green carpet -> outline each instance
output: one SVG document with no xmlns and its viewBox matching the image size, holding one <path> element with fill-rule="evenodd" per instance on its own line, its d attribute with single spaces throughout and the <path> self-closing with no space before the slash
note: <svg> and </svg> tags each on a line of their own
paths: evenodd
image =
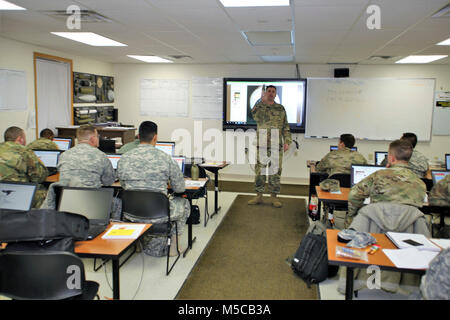
<svg viewBox="0 0 450 320">
<path fill-rule="evenodd" d="M 219 190 L 224 191 L 240 193 L 255 193 L 254 182 L 225 181 L 219 180 Z M 309 185 L 281 184 L 281 195 L 305 196 L 309 196 Z M 212 179 L 208 186 L 208 190 L 214 191 L 214 182 L 212 177 Z"/>
<path fill-rule="evenodd" d="M 270 206 L 269 197 L 264 198 L 264 204 L 249 207 L 246 202 L 253 196 L 238 195 L 194 268 L 177 295 L 176 299 L 203 300 L 280 300 L 317 299 L 317 288 L 313 285 L 309 290 L 302 280 L 295 275 L 285 260 L 295 252 L 308 226 L 305 210 L 305 203 L 303 199 L 286 198 L 280 197 L 284 207 L 279 209 Z"/>
</svg>

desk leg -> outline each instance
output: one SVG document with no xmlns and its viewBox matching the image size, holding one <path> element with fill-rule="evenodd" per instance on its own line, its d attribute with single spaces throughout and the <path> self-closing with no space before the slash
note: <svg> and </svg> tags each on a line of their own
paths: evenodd
<svg viewBox="0 0 450 320">
<path fill-rule="evenodd" d="M 112 262 L 112 266 L 113 286 L 113 299 L 115 300 L 119 300 L 120 298 L 120 288 L 119 265 L 119 259 L 113 259 Z"/>
<path fill-rule="evenodd" d="M 188 246 L 183 254 L 183 257 L 185 257 L 190 249 L 192 249 L 192 244 L 195 242 L 196 238 L 197 237 L 192 238 L 193 232 L 192 227 L 192 223 L 191 219 L 188 219 Z M 191 214 L 192 212 L 192 200 L 189 196 L 188 198 L 191 210 Z"/>
<path fill-rule="evenodd" d="M 346 274 L 346 284 L 345 299 L 348 300 L 352 300 L 353 296 L 353 280 L 354 272 L 353 268 L 347 267 Z"/>
<path fill-rule="evenodd" d="M 218 194 L 219 190 L 218 183 L 218 171 L 216 171 L 214 172 L 215 178 L 215 200 L 214 209 L 215 209 L 213 213 L 211 214 L 210 218 L 211 218 L 216 214 L 218 213 L 221 208 L 222 207 L 218 207 Z"/>
</svg>

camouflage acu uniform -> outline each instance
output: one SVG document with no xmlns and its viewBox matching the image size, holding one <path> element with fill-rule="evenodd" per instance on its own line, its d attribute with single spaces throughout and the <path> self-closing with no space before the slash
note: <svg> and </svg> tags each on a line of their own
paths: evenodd
<svg viewBox="0 0 450 320">
<path fill-rule="evenodd" d="M 46 138 L 40 138 L 36 140 L 27 145 L 27 148 L 37 150 L 35 149 L 50 150 L 59 150 L 58 146 L 51 140 L 50 140 Z"/>
<path fill-rule="evenodd" d="M 326 156 L 322 158 L 316 168 L 317 172 L 326 172 L 330 176 L 334 174 L 351 174 L 351 164 L 367 164 L 367 162 L 363 155 L 356 151 L 352 151 L 350 148 L 346 148 L 342 150 L 337 150 L 329 152 Z"/>
<path fill-rule="evenodd" d="M 57 186 L 83 187 L 88 188 L 99 188 L 103 186 L 110 186 L 115 180 L 115 174 L 111 163 L 102 151 L 85 143 L 81 143 L 61 154 L 59 160 L 57 167 L 60 174 L 59 178 L 59 182 L 50 185 L 49 191 L 45 202 L 44 207 L 54 209 L 56 204 L 55 199 L 54 187 Z"/>
<path fill-rule="evenodd" d="M 284 107 L 280 104 L 275 103 L 270 105 L 259 102 L 254 107 L 251 112 L 253 117 L 257 124 L 257 156 L 255 168 L 255 189 L 257 193 L 263 193 L 265 190 L 266 176 L 263 174 L 267 166 L 269 171 L 268 184 L 268 192 L 276 194 L 280 193 L 280 179 L 282 170 L 283 148 L 284 144 L 291 144 L 292 140 L 289 125 Z M 269 167 L 267 164 L 270 159 Z"/>
<path fill-rule="evenodd" d="M 450 248 L 446 248 L 430 262 L 429 267 L 424 275 L 421 280 L 420 290 L 422 298 L 428 300 L 450 300 L 450 279 L 449 275 L 450 265 Z"/>
<path fill-rule="evenodd" d="M 450 174 L 448 174 L 445 178 L 440 181 L 435 185 L 433 187 L 430 192 L 428 197 L 430 205 L 439 206 L 450 206 Z"/>
<path fill-rule="evenodd" d="M 141 144 L 138 147 L 128 152 L 122 156 L 118 163 L 118 176 L 122 186 L 126 190 L 136 189 L 160 192 L 166 195 L 168 194 L 168 182 L 175 193 L 185 192 L 185 184 L 183 175 L 176 162 L 168 155 L 162 151 L 157 149 L 153 145 Z M 182 234 L 187 219 L 190 213 L 190 207 L 187 199 L 179 197 L 169 198 L 171 221 L 177 221 L 178 236 Z M 157 237 L 148 235 L 143 237 L 143 245 L 145 253 L 153 256 L 163 256 L 167 254 L 167 240 L 163 237 Z M 144 222 L 138 218 L 124 212 L 124 218 L 133 222 Z M 167 218 L 155 220 L 146 220 L 145 222 L 155 224 L 167 222 Z M 173 235 L 175 235 L 175 228 L 173 228 Z"/>
<path fill-rule="evenodd" d="M 358 209 L 362 207 L 365 198 L 370 198 L 371 203 L 382 202 L 391 202 L 409 205 L 417 207 L 422 207 L 426 192 L 426 187 L 423 181 L 409 169 L 407 164 L 396 164 L 389 168 L 380 170 L 370 175 L 351 188 L 348 199 L 348 212 L 346 222 L 346 228 L 350 224 L 352 219 L 357 213 Z"/>
<path fill-rule="evenodd" d="M 131 150 L 139 146 L 140 142 L 140 140 L 138 139 L 136 139 L 132 142 L 130 142 L 122 146 L 117 152 L 117 153 L 122 154 L 126 153 L 126 152 Z"/>
<path fill-rule="evenodd" d="M 9 181 L 42 183 L 47 178 L 48 174 L 46 167 L 42 164 L 37 156 L 32 151 L 21 145 L 13 142 L 5 142 L 0 144 L 0 180 Z M 45 199 L 47 192 L 43 186 L 38 186 L 38 189 L 35 194 L 32 205 L 33 208 L 39 208 Z"/>
<path fill-rule="evenodd" d="M 421 178 L 425 177 L 429 167 L 428 164 L 428 160 L 424 155 L 419 152 L 415 150 L 414 149 L 411 157 L 409 161 L 409 168 Z"/>
</svg>

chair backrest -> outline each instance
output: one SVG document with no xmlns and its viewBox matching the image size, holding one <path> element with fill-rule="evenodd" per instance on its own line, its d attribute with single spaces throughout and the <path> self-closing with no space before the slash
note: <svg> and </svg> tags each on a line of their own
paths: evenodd
<svg viewBox="0 0 450 320">
<path fill-rule="evenodd" d="M 169 217 L 170 222 L 170 206 L 168 197 L 164 194 L 160 192 L 151 191 L 145 190 L 124 190 L 122 196 L 122 212 L 138 217 L 149 219 L 156 219 Z"/>
<path fill-rule="evenodd" d="M 79 257 L 72 253 L 58 251 L 36 252 L 7 252 L 0 254 L 0 293 L 3 295 L 13 299 L 40 300 L 56 300 L 70 298 L 82 294 L 85 280 L 85 274 L 83 262 Z"/>
<path fill-rule="evenodd" d="M 109 139 L 100 139 L 99 141 L 99 145 L 98 149 L 105 153 L 116 153 L 115 146 L 115 140 Z"/>
<path fill-rule="evenodd" d="M 433 180 L 431 179 L 425 178 L 421 178 L 421 180 L 425 183 L 426 187 L 427 192 L 428 191 L 432 191 L 431 190 L 433 186 Z"/>
<path fill-rule="evenodd" d="M 340 183 L 340 187 L 348 188 L 351 187 L 351 175 L 349 174 L 334 174 L 330 176 L 329 175 L 328 179 L 334 179 L 339 181 Z"/>
</svg>

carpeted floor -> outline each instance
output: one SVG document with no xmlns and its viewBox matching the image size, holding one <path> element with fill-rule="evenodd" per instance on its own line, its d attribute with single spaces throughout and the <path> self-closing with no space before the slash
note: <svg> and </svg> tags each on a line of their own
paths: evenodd
<svg viewBox="0 0 450 320">
<path fill-rule="evenodd" d="M 305 203 L 303 199 L 287 198 L 280 197 L 283 203 L 283 208 L 278 209 L 271 206 L 268 196 L 264 198 L 265 204 L 250 207 L 247 202 L 253 196 L 238 195 L 221 224 L 175 299 L 229 300 L 233 299 L 242 300 L 280 300 L 317 299 L 317 288 L 313 285 L 309 290 L 304 282 L 294 274 L 285 260 L 295 252 L 308 227 L 308 223 L 305 211 Z"/>
</svg>

